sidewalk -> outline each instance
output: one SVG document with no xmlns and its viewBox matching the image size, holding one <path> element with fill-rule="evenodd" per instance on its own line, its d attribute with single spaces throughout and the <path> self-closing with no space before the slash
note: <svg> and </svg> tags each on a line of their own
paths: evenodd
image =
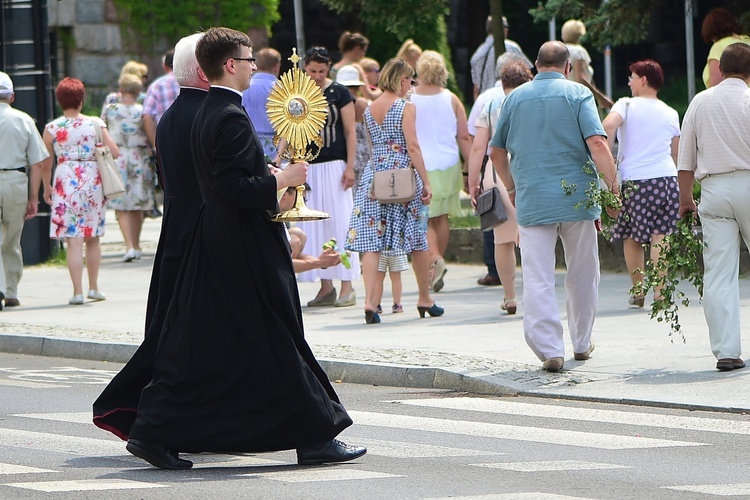
<svg viewBox="0 0 750 500">
<path fill-rule="evenodd" d="M 444 289 L 434 297 L 446 310 L 444 317 L 419 319 L 416 309 L 416 285 L 412 273 L 404 272 L 404 314 L 390 314 L 390 282 L 386 280 L 381 325 L 365 325 L 363 311 L 364 287 L 362 281 L 355 282 L 359 305 L 345 308 L 303 308 L 306 337 L 332 380 L 383 385 L 444 388 L 486 394 L 521 394 L 701 409 L 750 410 L 750 368 L 724 373 L 716 371 L 702 309 L 693 292 L 691 307 L 680 309 L 680 317 L 687 342 L 678 337 L 670 341 L 668 325 L 649 319 L 649 310 L 635 310 L 627 305 L 628 276 L 624 274 L 602 274 L 599 311 L 594 330 L 596 349 L 588 362 L 573 361 L 571 345 L 567 339 L 565 370 L 558 374 L 547 373 L 524 342 L 522 322 L 524 307 L 520 302 L 518 315 L 509 316 L 499 309 L 503 288 L 476 286 L 476 279 L 484 275 L 482 266 L 449 264 Z M 110 212 L 103 244 L 104 255 L 99 284 L 108 299 L 104 302 L 69 307 L 67 300 L 73 295 L 66 267 L 41 266 L 27 267 L 20 288 L 21 306 L 0 311 L 0 351 L 119 362 L 126 362 L 143 337 L 146 297 L 161 220 L 146 219 L 143 234 L 143 260 L 125 264 L 119 261 L 125 250 L 114 216 Z M 750 279 L 742 279 L 740 291 L 744 346 L 750 346 Z M 302 304 L 315 297 L 318 283 L 299 283 Z M 557 276 L 560 309 L 564 314 L 563 272 Z M 517 282 L 520 296 L 522 284 L 519 271 Z"/>
</svg>

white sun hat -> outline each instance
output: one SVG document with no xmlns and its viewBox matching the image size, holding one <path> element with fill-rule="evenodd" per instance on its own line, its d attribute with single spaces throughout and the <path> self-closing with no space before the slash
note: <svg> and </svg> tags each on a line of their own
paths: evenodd
<svg viewBox="0 0 750 500">
<path fill-rule="evenodd" d="M 340 84 L 348 87 L 352 87 L 366 85 L 360 79 L 360 73 L 354 66 L 350 65 L 346 65 L 341 67 L 336 74 L 336 82 Z"/>
</svg>

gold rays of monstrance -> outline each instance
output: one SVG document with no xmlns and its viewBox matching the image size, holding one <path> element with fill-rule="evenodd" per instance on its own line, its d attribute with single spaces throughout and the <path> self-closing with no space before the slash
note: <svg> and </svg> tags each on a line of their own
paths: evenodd
<svg viewBox="0 0 750 500">
<path fill-rule="evenodd" d="M 274 86 L 269 96 L 266 107 L 268 118 L 275 131 L 274 145 L 278 148 L 282 138 L 286 143 L 286 147 L 281 157 L 292 162 L 311 161 L 317 157 L 323 144 L 320 133 L 326 121 L 328 110 L 327 102 L 320 89 L 298 66 L 300 58 L 293 47 L 293 54 L 289 59 L 293 64 L 293 68 L 283 74 Z M 303 196 L 304 186 L 297 186 L 295 203 L 293 208 L 275 215 L 272 220 L 281 222 L 292 221 L 306 221 L 327 219 L 331 216 L 324 212 L 310 209 L 305 205 Z"/>
</svg>

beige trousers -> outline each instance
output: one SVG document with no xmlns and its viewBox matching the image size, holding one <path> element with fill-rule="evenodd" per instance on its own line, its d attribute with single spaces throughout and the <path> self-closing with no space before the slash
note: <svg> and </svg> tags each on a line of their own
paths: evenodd
<svg viewBox="0 0 750 500">
<path fill-rule="evenodd" d="M 24 172 L 16 171 L 0 171 L 0 254 L 2 258 L 0 262 L 0 291 L 8 298 L 17 298 L 17 288 L 23 273 L 23 262 L 21 248 L 21 237 L 25 220 L 25 216 L 28 199 L 28 181 L 27 176 Z"/>
</svg>

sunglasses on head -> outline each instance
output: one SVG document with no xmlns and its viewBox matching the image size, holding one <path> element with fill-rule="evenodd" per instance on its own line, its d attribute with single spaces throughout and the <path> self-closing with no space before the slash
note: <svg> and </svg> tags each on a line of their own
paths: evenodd
<svg viewBox="0 0 750 500">
<path fill-rule="evenodd" d="M 307 56 L 311 56 L 317 54 L 323 57 L 328 58 L 329 54 L 326 48 L 322 47 L 313 47 L 308 50 L 306 54 Z"/>
</svg>

